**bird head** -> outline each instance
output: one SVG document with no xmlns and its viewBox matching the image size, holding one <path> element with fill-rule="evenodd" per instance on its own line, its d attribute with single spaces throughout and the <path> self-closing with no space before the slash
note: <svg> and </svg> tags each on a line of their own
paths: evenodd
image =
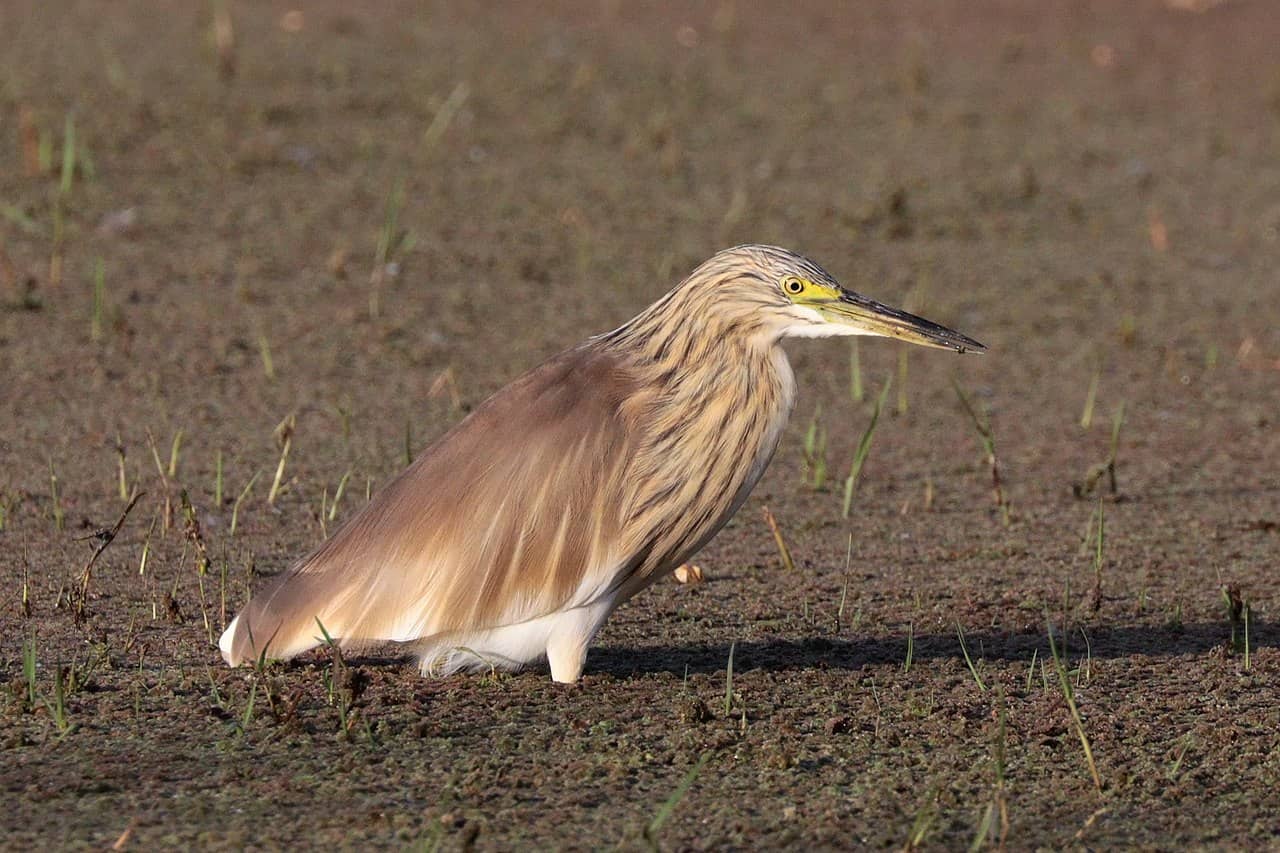
<svg viewBox="0 0 1280 853">
<path fill-rule="evenodd" d="M 708 261 L 685 282 L 705 282 L 716 295 L 715 301 L 752 312 L 773 337 L 822 337 L 864 335 L 889 337 L 920 345 L 964 352 L 986 350 L 984 345 L 967 336 L 923 318 L 887 306 L 841 287 L 826 271 L 808 259 L 782 248 L 760 245 L 745 245 L 722 251 Z"/>
</svg>

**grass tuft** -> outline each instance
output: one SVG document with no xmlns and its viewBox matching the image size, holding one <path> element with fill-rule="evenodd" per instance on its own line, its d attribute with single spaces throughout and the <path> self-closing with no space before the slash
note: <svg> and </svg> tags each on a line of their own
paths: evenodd
<svg viewBox="0 0 1280 853">
<path fill-rule="evenodd" d="M 887 377 L 875 402 L 870 420 L 860 440 L 850 467 L 850 471 L 844 482 L 844 491 L 842 509 L 842 518 L 849 518 L 852 500 L 860 472 L 869 453 L 878 422 L 892 382 L 891 377 Z"/>
<path fill-rule="evenodd" d="M 907 840 L 902 849 L 906 853 L 920 849 L 924 844 L 930 831 L 938 817 L 937 801 L 938 789 L 934 787 L 927 791 L 921 806 L 917 811 L 908 834 Z"/>
<path fill-rule="evenodd" d="M 985 413 L 981 415 L 957 382 L 953 382 L 953 387 L 977 434 L 991 474 L 993 501 L 1000 512 L 1004 526 L 1008 527 L 1011 523 L 1010 506 L 1004 494 L 1002 484 L 993 431 L 989 418 Z"/>
<path fill-rule="evenodd" d="M 734 656 L 736 648 L 736 641 L 732 641 L 730 647 L 726 670 L 726 685 L 723 710 L 726 717 L 730 714 L 734 697 L 733 690 L 733 686 Z"/>
<path fill-rule="evenodd" d="M 707 751 L 702 753 L 698 760 L 659 808 L 643 831 L 643 838 L 648 844 L 651 850 L 656 851 L 660 849 L 657 840 L 658 835 L 671 816 L 711 757 L 711 752 Z"/>
<path fill-rule="evenodd" d="M 379 318 L 381 311 L 381 292 L 386 279 L 391 271 L 390 266 L 397 252 L 406 252 L 413 244 L 413 237 L 399 226 L 399 219 L 406 200 L 405 182 L 402 177 L 396 181 L 387 196 L 384 208 L 384 215 L 375 250 L 375 262 L 370 278 L 369 313 L 371 318 Z"/>
<path fill-rule="evenodd" d="M 957 621 L 956 626 L 957 634 L 964 659 L 975 681 L 981 692 L 986 692 L 986 686 L 979 674 L 969 652 L 962 628 Z"/>
<path fill-rule="evenodd" d="M 1049 624 L 1046 613 L 1047 630 L 1051 654 L 1062 692 L 1069 709 L 1085 758 L 1091 776 L 1097 790 L 1102 792 L 1102 782 L 1094 758 L 1090 742 L 1084 727 L 1083 721 L 1077 706 L 1066 668 L 1057 648 L 1051 624 Z"/>
<path fill-rule="evenodd" d="M 1223 586 L 1221 590 L 1222 598 L 1230 626 L 1230 648 L 1233 653 L 1243 654 L 1243 667 L 1247 671 L 1251 669 L 1251 632 L 1252 624 L 1251 605 L 1243 597 L 1239 586 L 1231 584 Z"/>
<path fill-rule="evenodd" d="M 331 654 L 331 665 L 325 672 L 323 678 L 329 704 L 336 709 L 339 719 L 339 733 L 348 737 L 354 720 L 351 710 L 353 697 L 350 685 L 350 674 L 340 647 L 330 635 L 318 616 L 316 622 L 325 646 Z"/>
<path fill-rule="evenodd" d="M 826 429 L 822 422 L 822 412 L 820 404 L 810 420 L 804 439 L 802 449 L 804 464 L 804 482 L 815 491 L 825 489 L 827 474 L 826 450 L 827 442 Z"/>
<path fill-rule="evenodd" d="M 1006 791 L 1006 752 L 1007 730 L 1007 708 L 1004 697 L 1001 691 L 996 738 L 993 745 L 994 787 L 992 798 L 985 808 L 977 832 L 968 850 L 974 853 L 983 848 L 998 825 L 999 834 L 994 846 L 999 850 L 1005 850 L 1009 828 L 1009 818 Z"/>
<path fill-rule="evenodd" d="M 247 498 L 260 475 L 262 471 L 255 471 L 235 500 L 233 504 L 231 521 L 229 527 L 229 535 L 234 536 L 236 531 L 239 513 L 241 505 Z"/>
<path fill-rule="evenodd" d="M 1090 467 L 1082 481 L 1073 485 L 1073 492 L 1078 499 L 1091 495 L 1104 475 L 1107 477 L 1109 493 L 1113 498 L 1118 495 L 1117 472 L 1118 443 L 1120 432 L 1125 420 L 1125 403 L 1122 401 L 1113 414 L 1112 429 L 1108 454 L 1103 461 Z"/>
</svg>

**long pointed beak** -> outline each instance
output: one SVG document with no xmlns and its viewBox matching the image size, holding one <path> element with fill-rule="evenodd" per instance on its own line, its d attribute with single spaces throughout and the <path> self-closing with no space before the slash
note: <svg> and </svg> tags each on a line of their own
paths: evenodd
<svg viewBox="0 0 1280 853">
<path fill-rule="evenodd" d="M 881 304 L 853 292 L 843 290 L 839 299 L 823 303 L 820 310 L 829 321 L 857 328 L 861 334 L 889 337 L 924 346 L 951 349 L 959 353 L 984 351 L 987 347 L 972 338 L 923 318 Z"/>
</svg>

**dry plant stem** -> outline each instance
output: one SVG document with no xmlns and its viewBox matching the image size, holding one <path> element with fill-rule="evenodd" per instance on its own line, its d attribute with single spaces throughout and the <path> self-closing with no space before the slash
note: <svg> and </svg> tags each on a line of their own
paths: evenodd
<svg viewBox="0 0 1280 853">
<path fill-rule="evenodd" d="M 1110 811 L 1109 807 L 1099 807 L 1099 808 L 1092 812 L 1078 831 L 1074 834 L 1073 839 L 1076 841 L 1081 841 L 1086 832 L 1093 826 L 1100 817 L 1106 814 Z"/>
<path fill-rule="evenodd" d="M 87 594 L 93 568 L 100 556 L 113 541 L 125 522 L 129 514 L 145 492 L 135 495 L 129 502 L 112 528 L 98 532 L 97 537 L 100 541 L 94 552 L 86 563 L 81 573 L 79 597 L 76 606 L 77 614 L 82 615 L 87 598 Z"/>
<path fill-rule="evenodd" d="M 290 452 L 295 421 L 291 414 L 277 428 L 276 433 L 281 445 L 281 454 L 267 499 L 268 505 L 273 505 L 279 494 L 287 459 Z"/>
<path fill-rule="evenodd" d="M 59 531 L 63 530 L 65 526 L 65 513 L 61 505 L 58 480 L 51 457 L 49 461 L 50 487 L 52 513 L 55 529 Z"/>
<path fill-rule="evenodd" d="M 1088 389 L 1080 420 L 1080 424 L 1083 429 L 1088 429 L 1091 427 L 1096 399 L 1098 389 L 1100 381 L 1101 369 L 1097 369 L 1094 373 Z"/>
<path fill-rule="evenodd" d="M 195 550 L 196 568 L 197 572 L 202 575 L 206 573 L 211 562 L 208 556 L 207 548 L 199 521 L 185 489 L 179 494 L 184 516 L 184 534 Z"/>
<path fill-rule="evenodd" d="M 215 458 L 215 474 L 214 497 L 214 507 L 220 509 L 223 502 L 223 459 L 222 450 L 217 450 Z"/>
<path fill-rule="evenodd" d="M 122 500 L 128 500 L 129 496 L 126 471 L 126 451 L 118 432 L 115 443 L 115 448 L 118 460 L 118 479 L 119 495 Z"/>
<path fill-rule="evenodd" d="M 182 440 L 185 432 L 180 428 L 175 434 L 172 442 L 167 472 L 168 479 L 176 479 Z"/>
<path fill-rule="evenodd" d="M 1252 622 L 1251 605 L 1247 603 L 1243 606 L 1242 620 L 1243 624 L 1244 646 L 1243 669 L 1248 672 L 1251 668 L 1251 639 L 1250 635 Z"/>
<path fill-rule="evenodd" d="M 429 151 L 435 147 L 467 100 L 471 91 L 466 81 L 459 81 L 436 113 L 423 135 L 423 147 L 425 151 Z"/>
<path fill-rule="evenodd" d="M 732 641 L 730 647 L 726 670 L 726 688 L 724 702 L 724 714 L 727 718 L 732 708 L 733 690 L 734 653 L 736 648 L 736 641 Z"/>
<path fill-rule="evenodd" d="M 1125 419 L 1125 402 L 1121 401 L 1113 417 L 1113 421 L 1109 456 L 1107 466 L 1110 492 L 1114 497 L 1118 492 L 1116 470 L 1118 451 L 1118 438 Z"/>
<path fill-rule="evenodd" d="M 454 371 L 452 367 L 447 367 L 440 371 L 428 391 L 428 399 L 434 399 L 447 393 L 453 410 L 458 411 L 462 409 L 462 402 L 457 383 L 454 376 Z M 344 435 L 349 432 L 349 425 L 344 423 Z"/>
<path fill-rule="evenodd" d="M 200 605 L 203 622 L 210 644 L 215 643 L 209 614 L 204 579 L 211 564 L 207 548 L 197 516 L 185 489 L 179 494 L 184 516 L 184 535 L 193 547 Z"/>
<path fill-rule="evenodd" d="M 329 507 L 327 518 L 330 522 L 335 521 L 339 504 L 352 473 L 349 469 L 343 476 L 336 487 L 334 495 Z"/>
<path fill-rule="evenodd" d="M 783 536 L 777 521 L 770 509 L 766 506 L 762 508 L 762 515 L 774 538 L 779 554 L 783 569 L 790 572 L 795 570 L 795 565 L 792 556 Z"/>
<path fill-rule="evenodd" d="M 851 561 L 853 535 L 851 532 L 848 536 L 846 555 L 846 559 L 844 567 L 844 576 L 841 596 L 837 610 L 835 624 L 835 635 L 841 634 L 843 615 L 847 598 L 849 583 L 849 572 Z"/>
<path fill-rule="evenodd" d="M 274 363 L 268 339 L 264 328 L 259 331 L 258 339 L 259 351 L 265 378 L 269 380 L 274 380 L 275 376 Z"/>
<path fill-rule="evenodd" d="M 144 540 L 140 559 L 138 572 L 139 576 L 145 576 L 147 566 L 150 552 L 151 542 L 151 538 L 154 532 L 156 524 L 156 520 L 154 515 Z"/>
<path fill-rule="evenodd" d="M 149 427 L 146 434 L 148 442 L 164 493 L 164 504 L 162 518 L 162 530 L 167 533 L 173 522 L 173 507 L 170 480 L 165 468 L 160 458 L 154 436 Z"/>
</svg>

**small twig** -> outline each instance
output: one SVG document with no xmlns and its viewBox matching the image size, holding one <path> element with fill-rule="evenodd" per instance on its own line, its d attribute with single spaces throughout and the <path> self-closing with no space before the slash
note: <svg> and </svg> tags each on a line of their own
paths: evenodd
<svg viewBox="0 0 1280 853">
<path fill-rule="evenodd" d="M 81 574 L 79 599 L 76 605 L 77 615 L 83 615 L 84 606 L 87 599 L 87 592 L 90 582 L 92 569 L 101 555 L 117 536 L 129 514 L 145 492 L 140 492 L 131 499 L 112 528 L 99 531 L 95 536 L 100 540 L 98 545 L 84 567 Z"/>
<path fill-rule="evenodd" d="M 433 399 L 447 393 L 452 407 L 456 411 L 462 409 L 462 401 L 452 367 L 446 367 L 436 377 L 428 391 L 428 399 Z"/>
</svg>

